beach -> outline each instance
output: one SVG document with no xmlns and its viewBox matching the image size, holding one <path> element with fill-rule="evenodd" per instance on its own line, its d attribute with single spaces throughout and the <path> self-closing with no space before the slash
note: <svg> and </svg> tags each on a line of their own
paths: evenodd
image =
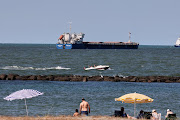
<svg viewBox="0 0 180 120">
<path fill-rule="evenodd" d="M 118 117 L 102 116 L 89 116 L 85 117 L 85 116 L 78 117 L 68 116 L 63 115 L 59 116 L 48 116 L 38 117 L 40 116 L 34 117 L 26 117 L 28 116 L 22 117 L 16 117 L 4 116 L 0 116 L 0 119 L 3 120 L 129 120 L 127 119 Z"/>
</svg>

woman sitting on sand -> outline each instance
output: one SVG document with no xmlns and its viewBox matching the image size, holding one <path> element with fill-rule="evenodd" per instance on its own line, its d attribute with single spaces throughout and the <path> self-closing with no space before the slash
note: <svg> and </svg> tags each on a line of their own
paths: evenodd
<svg viewBox="0 0 180 120">
<path fill-rule="evenodd" d="M 144 111 L 142 109 L 137 117 L 137 119 L 143 119 L 144 117 Z"/>
<path fill-rule="evenodd" d="M 79 111 L 78 113 L 78 109 L 76 109 L 74 114 L 72 115 L 75 116 L 80 116 Z"/>
<path fill-rule="evenodd" d="M 118 117 L 125 117 L 129 119 L 135 119 L 135 118 L 130 116 L 124 112 L 124 107 L 121 107 L 121 111 L 119 111 L 119 113 Z"/>
<path fill-rule="evenodd" d="M 130 116 L 124 112 L 124 107 L 121 107 L 120 115 L 121 117 L 125 117 L 129 119 L 137 119 L 135 118 L 131 116 Z"/>
<path fill-rule="evenodd" d="M 159 118 L 158 114 L 154 108 L 152 111 L 152 118 L 150 119 L 155 120 L 159 120 Z"/>
<path fill-rule="evenodd" d="M 120 116 L 123 117 L 127 117 L 127 115 L 124 111 L 124 107 L 121 107 Z"/>
<path fill-rule="evenodd" d="M 173 112 L 169 109 L 167 109 L 167 113 L 165 117 L 166 118 L 167 118 L 169 114 L 173 114 Z"/>
</svg>

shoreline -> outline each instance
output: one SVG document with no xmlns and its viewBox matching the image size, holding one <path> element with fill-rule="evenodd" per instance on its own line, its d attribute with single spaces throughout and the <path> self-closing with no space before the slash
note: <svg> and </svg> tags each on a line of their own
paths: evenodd
<svg viewBox="0 0 180 120">
<path fill-rule="evenodd" d="M 34 117 L 30 116 L 18 116 L 20 117 L 16 116 L 0 116 L 0 119 L 3 120 L 129 120 L 126 118 L 117 117 L 107 116 L 83 116 L 75 117 L 68 115 L 61 115 L 59 116 L 38 116 Z"/>
<path fill-rule="evenodd" d="M 0 80 L 37 80 L 54 81 L 62 81 L 79 82 L 97 81 L 103 81 L 120 82 L 147 82 L 149 83 L 154 82 L 171 83 L 180 83 L 180 77 L 176 76 L 131 76 L 125 77 L 113 76 L 115 77 L 109 76 L 88 76 L 70 75 L 27 75 L 9 74 L 0 74 Z"/>
</svg>

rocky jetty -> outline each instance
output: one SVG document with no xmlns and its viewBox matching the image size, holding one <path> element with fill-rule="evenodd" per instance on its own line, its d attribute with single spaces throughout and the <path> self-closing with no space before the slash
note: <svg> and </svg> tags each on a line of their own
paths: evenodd
<svg viewBox="0 0 180 120">
<path fill-rule="evenodd" d="M 166 76 L 131 76 L 125 77 L 113 76 L 115 77 L 109 76 L 88 76 L 70 75 L 25 75 L 23 76 L 15 74 L 1 74 L 0 76 L 0 80 L 39 80 L 56 81 L 74 81 L 79 82 L 96 81 L 104 81 L 121 82 L 156 82 L 173 83 L 180 83 L 180 77 Z"/>
</svg>

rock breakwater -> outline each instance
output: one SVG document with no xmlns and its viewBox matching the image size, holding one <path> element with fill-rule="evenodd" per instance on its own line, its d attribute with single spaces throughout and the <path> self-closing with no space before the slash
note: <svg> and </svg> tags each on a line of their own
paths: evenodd
<svg viewBox="0 0 180 120">
<path fill-rule="evenodd" d="M 26 75 L 22 76 L 17 74 L 1 74 L 0 76 L 0 80 L 39 80 L 56 81 L 68 81 L 79 82 L 96 81 L 104 81 L 121 82 L 156 82 L 173 83 L 180 83 L 180 77 L 166 76 L 131 76 L 125 77 L 113 76 L 115 77 L 109 76 L 88 76 L 70 75 Z"/>
</svg>

